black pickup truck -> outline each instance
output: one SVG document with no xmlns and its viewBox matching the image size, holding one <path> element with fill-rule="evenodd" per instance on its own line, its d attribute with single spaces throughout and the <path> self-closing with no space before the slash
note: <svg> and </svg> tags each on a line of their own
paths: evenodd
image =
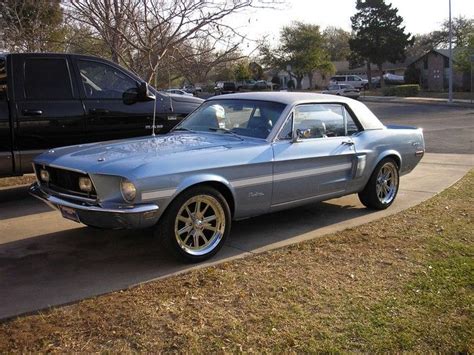
<svg viewBox="0 0 474 355">
<path fill-rule="evenodd" d="M 136 75 L 109 61 L 94 57 L 70 54 L 7 53 L 0 55 L 0 176 L 12 176 L 32 172 L 31 159 L 43 151 L 53 147 L 147 135 L 152 133 L 154 105 L 156 101 L 156 110 L 155 133 L 166 133 L 188 114 L 200 105 L 203 100 L 191 96 L 167 94 L 149 87 Z"/>
</svg>

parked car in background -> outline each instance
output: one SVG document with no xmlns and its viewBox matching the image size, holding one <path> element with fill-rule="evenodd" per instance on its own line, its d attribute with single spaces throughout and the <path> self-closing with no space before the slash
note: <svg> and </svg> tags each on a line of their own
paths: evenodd
<svg viewBox="0 0 474 355">
<path fill-rule="evenodd" d="M 402 75 L 397 75 L 389 73 L 387 73 L 382 76 L 385 85 L 400 85 L 405 83 L 404 76 Z M 372 87 L 376 88 L 380 88 L 381 86 L 381 78 L 380 76 L 376 76 L 371 78 Z"/>
<path fill-rule="evenodd" d="M 247 79 L 249 80 L 238 81 L 234 84 L 236 84 L 237 91 L 245 91 L 245 90 L 249 91 L 253 89 L 255 84 L 256 84 L 256 81 L 252 79 Z"/>
<path fill-rule="evenodd" d="M 329 94 L 343 96 L 355 99 L 359 98 L 360 94 L 360 90 L 353 87 L 353 86 L 345 84 L 336 84 L 332 85 L 329 85 L 325 91 L 322 91 L 322 94 Z"/>
<path fill-rule="evenodd" d="M 367 89 L 368 87 L 368 80 L 360 77 L 356 75 L 336 75 L 330 78 L 330 83 L 328 84 L 347 84 L 359 89 Z"/>
<path fill-rule="evenodd" d="M 237 88 L 235 82 L 229 81 L 219 81 L 218 83 L 217 81 L 215 88 L 214 87 L 215 95 L 227 94 L 231 93 L 235 93 L 237 90 Z"/>
<path fill-rule="evenodd" d="M 31 194 L 59 209 L 63 217 L 95 227 L 115 229 L 152 227 L 169 251 L 181 259 L 196 262 L 210 258 L 222 247 L 229 235 L 232 221 L 350 194 L 357 193 L 362 203 L 370 209 L 387 209 L 395 200 L 400 184 L 399 177 L 412 171 L 421 159 L 425 149 L 422 130 L 405 126 L 384 126 L 366 106 L 358 101 L 331 95 L 277 92 L 253 92 L 211 97 L 168 134 L 54 149 L 35 158 L 34 164 L 38 181 L 30 187 Z"/>
<path fill-rule="evenodd" d="M 52 147 L 148 135 L 152 133 L 153 115 L 156 106 L 156 116 L 155 129 L 156 133 L 165 133 L 201 104 L 203 100 L 188 96 L 163 93 L 148 86 L 141 78 L 112 62 L 96 57 L 59 53 L 10 53 L 0 55 L 0 176 L 19 175 L 32 172 L 31 160 L 34 156 Z"/>
<path fill-rule="evenodd" d="M 186 85 L 184 86 L 183 86 L 182 90 L 195 96 L 197 96 L 202 92 L 202 88 L 200 86 L 190 85 Z"/>
<path fill-rule="evenodd" d="M 168 90 L 163 90 L 167 93 L 175 94 L 180 95 L 184 95 L 193 96 L 193 94 L 185 91 L 186 90 L 178 89 L 166 89 Z"/>
</svg>

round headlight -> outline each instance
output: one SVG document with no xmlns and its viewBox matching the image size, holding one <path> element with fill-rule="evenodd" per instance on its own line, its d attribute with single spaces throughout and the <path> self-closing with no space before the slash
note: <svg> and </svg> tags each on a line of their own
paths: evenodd
<svg viewBox="0 0 474 355">
<path fill-rule="evenodd" d="M 45 182 L 49 182 L 50 178 L 49 172 L 47 170 L 41 169 L 40 172 L 40 179 Z"/>
<path fill-rule="evenodd" d="M 92 182 L 90 178 L 84 177 L 80 177 L 79 180 L 79 187 L 81 191 L 87 192 L 91 192 L 92 190 Z"/>
<path fill-rule="evenodd" d="M 135 199 L 136 195 L 136 189 L 135 185 L 131 182 L 125 179 L 124 178 L 121 182 L 121 192 L 123 197 L 126 201 L 131 202 Z"/>
</svg>

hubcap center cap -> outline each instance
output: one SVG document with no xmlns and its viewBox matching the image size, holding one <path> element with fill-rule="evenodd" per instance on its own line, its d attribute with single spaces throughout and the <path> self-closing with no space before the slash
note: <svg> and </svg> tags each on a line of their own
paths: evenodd
<svg viewBox="0 0 474 355">
<path fill-rule="evenodd" d="M 200 219 L 196 219 L 194 222 L 194 228 L 198 230 L 201 230 L 203 227 L 203 221 Z"/>
</svg>

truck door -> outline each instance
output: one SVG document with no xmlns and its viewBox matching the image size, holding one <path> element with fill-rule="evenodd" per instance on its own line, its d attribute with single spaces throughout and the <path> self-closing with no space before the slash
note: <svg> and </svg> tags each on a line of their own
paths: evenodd
<svg viewBox="0 0 474 355">
<path fill-rule="evenodd" d="M 38 154 L 50 148 L 76 144 L 80 143 L 84 133 L 84 110 L 80 100 L 77 88 L 72 79 L 71 65 L 66 55 L 19 55 L 12 55 L 14 68 L 14 74 L 17 79 L 15 83 L 16 114 L 15 143 L 20 152 L 21 166 L 21 171 L 25 173 L 31 171 L 31 160 Z"/>
<path fill-rule="evenodd" d="M 151 134 L 154 101 L 150 101 L 127 104 L 123 102 L 123 94 L 126 90 L 137 87 L 137 81 L 119 68 L 104 62 L 83 58 L 77 58 L 75 62 L 77 66 L 83 101 L 86 112 L 86 141 L 89 142 L 110 140 L 147 135 Z M 157 110 L 156 129 L 157 134 L 163 127 L 163 118 Z"/>
<path fill-rule="evenodd" d="M 0 176 L 11 175 L 14 169 L 13 158 L 13 151 L 11 135 L 10 117 L 7 96 L 7 78 L 6 57 L 0 57 Z"/>
</svg>

